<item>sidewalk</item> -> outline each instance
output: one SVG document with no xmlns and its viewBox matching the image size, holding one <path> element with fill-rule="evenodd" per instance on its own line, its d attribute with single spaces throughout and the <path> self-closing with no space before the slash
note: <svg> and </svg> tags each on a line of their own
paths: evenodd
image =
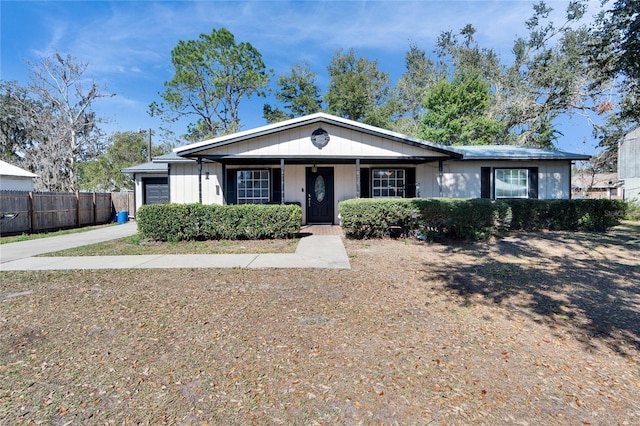
<svg viewBox="0 0 640 426">
<path fill-rule="evenodd" d="M 192 268 L 311 268 L 350 269 L 350 263 L 340 236 L 332 235 L 313 235 L 302 238 L 294 254 L 227 254 L 197 255 L 160 255 L 114 256 L 58 257 L 33 257 L 42 254 L 119 238 L 135 234 L 137 230 L 135 222 L 79 233 L 0 245 L 0 271 L 61 270 L 88 269 L 135 269 Z"/>
</svg>

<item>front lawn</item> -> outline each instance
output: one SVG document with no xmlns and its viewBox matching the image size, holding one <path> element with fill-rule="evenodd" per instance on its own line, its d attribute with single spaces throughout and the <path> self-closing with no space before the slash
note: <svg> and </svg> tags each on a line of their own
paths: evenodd
<svg viewBox="0 0 640 426">
<path fill-rule="evenodd" d="M 100 256 L 123 255 L 152 255 L 175 254 L 231 254 L 248 253 L 252 254 L 275 253 L 294 253 L 300 239 L 247 240 L 219 240 L 197 241 L 185 241 L 171 242 L 153 241 L 141 238 L 139 234 L 131 236 L 109 241 L 59 251 L 42 255 L 46 257 L 55 256 Z"/>
<path fill-rule="evenodd" d="M 488 243 L 456 245 L 423 244 L 408 240 L 345 240 L 352 270 L 199 269 L 35 272 L 0 272 L 0 424 L 267 424 L 276 425 L 345 424 L 640 424 L 640 249 L 638 224 L 627 223 L 605 234 L 546 232 L 514 235 Z"/>
</svg>

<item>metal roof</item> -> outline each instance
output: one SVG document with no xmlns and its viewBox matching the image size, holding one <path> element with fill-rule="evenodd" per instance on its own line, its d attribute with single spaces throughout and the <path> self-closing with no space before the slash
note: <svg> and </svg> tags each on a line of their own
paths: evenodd
<svg viewBox="0 0 640 426">
<path fill-rule="evenodd" d="M 35 174 L 20 168 L 4 161 L 0 160 L 0 175 L 5 176 L 9 176 L 31 178 L 35 178 L 39 176 Z"/>
<path fill-rule="evenodd" d="M 565 160 L 576 161 L 589 160 L 590 156 L 582 154 L 570 153 L 562 151 L 547 149 L 528 147 L 505 145 L 486 145 L 484 146 L 461 146 L 449 147 L 453 150 L 457 151 L 463 155 L 463 160 Z"/>
<path fill-rule="evenodd" d="M 132 166 L 122 169 L 121 172 L 126 174 L 141 173 L 168 173 L 168 164 L 166 163 L 147 162 L 142 164 Z"/>
<path fill-rule="evenodd" d="M 167 154 L 155 157 L 152 160 L 152 162 L 157 163 L 170 163 L 185 162 L 189 163 L 195 161 L 192 159 L 183 157 L 178 155 L 174 152 L 172 152 Z"/>
</svg>

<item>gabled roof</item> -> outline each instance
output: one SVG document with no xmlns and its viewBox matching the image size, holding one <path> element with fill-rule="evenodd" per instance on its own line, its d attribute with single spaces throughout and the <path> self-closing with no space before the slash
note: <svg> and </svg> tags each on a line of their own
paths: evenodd
<svg viewBox="0 0 640 426">
<path fill-rule="evenodd" d="M 8 176 L 30 178 L 35 178 L 39 176 L 30 172 L 8 163 L 4 161 L 0 160 L 0 175 L 4 176 Z"/>
<path fill-rule="evenodd" d="M 175 154 L 182 157 L 187 156 L 195 156 L 198 152 L 263 136 L 307 125 L 320 123 L 329 124 L 396 141 L 424 148 L 433 151 L 446 154 L 454 158 L 461 158 L 460 154 L 443 145 L 433 143 L 406 135 L 325 113 L 317 113 L 256 128 L 195 143 L 174 149 Z"/>
<path fill-rule="evenodd" d="M 572 177 L 572 187 L 581 189 L 586 188 L 598 189 L 607 188 L 614 188 L 623 186 L 623 181 L 619 180 L 615 171 L 611 173 L 597 173 L 599 174 L 580 173 Z"/>
<path fill-rule="evenodd" d="M 450 148 L 462 154 L 464 160 L 563 160 L 576 161 L 589 160 L 590 156 L 582 154 L 577 154 L 554 150 L 528 147 L 504 145 L 487 145 L 483 146 L 456 146 Z"/>
</svg>

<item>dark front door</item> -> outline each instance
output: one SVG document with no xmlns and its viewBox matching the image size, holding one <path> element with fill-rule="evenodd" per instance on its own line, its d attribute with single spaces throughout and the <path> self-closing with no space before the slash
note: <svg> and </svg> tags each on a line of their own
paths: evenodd
<svg viewBox="0 0 640 426">
<path fill-rule="evenodd" d="M 323 168 L 319 168 L 315 171 L 309 167 L 306 170 L 307 212 L 307 223 L 333 223 L 334 211 L 334 169 L 329 167 Z"/>
</svg>

